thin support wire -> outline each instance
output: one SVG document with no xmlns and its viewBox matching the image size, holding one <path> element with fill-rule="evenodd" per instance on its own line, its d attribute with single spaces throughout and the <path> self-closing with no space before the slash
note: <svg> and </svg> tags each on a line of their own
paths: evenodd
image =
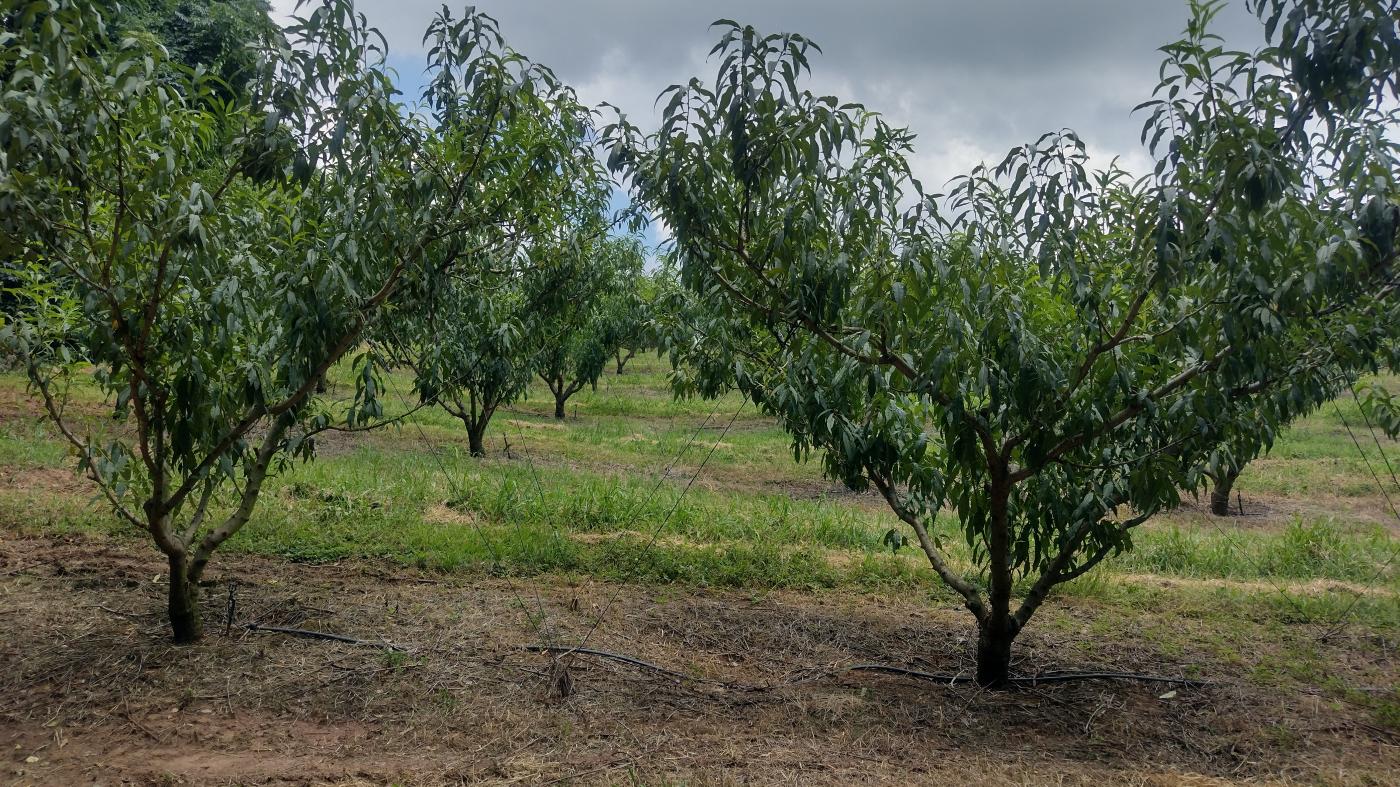
<svg viewBox="0 0 1400 787">
<path fill-rule="evenodd" d="M 748 396 L 745 397 L 685 486 L 681 491 L 666 514 L 653 529 L 649 539 L 643 549 L 643 554 L 649 553 L 659 538 L 661 532 L 668 523 L 704 469 L 748 402 Z M 601 623 L 607 616 L 619 597 L 622 587 L 620 582 L 614 589 L 603 609 L 595 618 L 589 629 L 577 647 L 581 648 L 586 647 Z"/>
<path fill-rule="evenodd" d="M 496 564 L 502 567 L 502 575 L 517 602 L 526 613 L 527 620 L 540 638 L 548 642 L 552 641 L 551 636 L 544 625 L 547 615 L 541 600 L 538 607 L 538 618 L 530 612 L 530 608 L 506 569 L 504 557 L 493 541 L 487 534 L 475 517 L 469 517 L 469 523 L 487 548 Z M 440 454 L 439 447 L 430 438 L 417 420 L 411 420 L 419 435 L 421 443 L 427 446 L 439 470 L 446 480 L 454 498 L 461 499 L 466 491 L 458 485 L 454 476 L 447 467 Z M 405 406 L 409 406 L 401 391 L 396 390 L 396 393 Z"/>
</svg>

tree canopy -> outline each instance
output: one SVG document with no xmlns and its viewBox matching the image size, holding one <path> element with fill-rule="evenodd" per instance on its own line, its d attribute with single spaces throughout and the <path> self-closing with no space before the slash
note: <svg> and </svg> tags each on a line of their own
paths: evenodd
<svg viewBox="0 0 1400 787">
<path fill-rule="evenodd" d="M 280 37 L 281 31 L 271 18 L 268 0 L 124 0 L 119 4 L 111 3 L 114 12 L 109 25 L 117 32 L 149 32 L 164 48 L 171 63 L 190 68 L 203 66 L 223 83 L 211 86 L 214 93 L 227 97 L 243 92 L 256 77 L 260 58 L 258 48 Z"/>
<path fill-rule="evenodd" d="M 388 308 L 413 308 L 450 277 L 501 256 L 491 251 L 514 245 L 521 229 L 552 214 L 577 185 L 576 172 L 599 169 L 586 143 L 589 114 L 551 72 L 508 48 L 489 16 L 439 14 L 428 30 L 430 78 L 415 112 L 404 106 L 388 69 L 382 40 L 347 0 L 312 2 L 284 34 L 257 51 L 256 73 L 244 94 L 227 96 L 209 72 L 169 61 L 165 51 L 144 37 L 120 35 L 91 3 L 27 3 L 9 15 L 0 65 L 0 253 L 17 261 L 27 305 L 2 329 L 6 346 L 23 360 L 52 417 L 121 519 L 147 532 L 170 563 L 170 617 L 177 642 L 200 637 L 197 585 L 213 552 L 250 519 L 265 478 L 283 461 L 312 455 L 315 434 L 336 425 L 363 426 L 382 414 L 376 356 L 361 354 L 356 395 L 347 412 L 332 412 L 314 393 L 327 370 L 360 345 Z M 65 411 L 64 383 L 79 364 L 90 364 L 122 430 L 98 430 Z M 273 177 L 249 177 L 249 161 L 277 161 Z"/>
<path fill-rule="evenodd" d="M 539 266 L 541 273 L 530 278 L 526 286 L 532 300 L 544 306 L 533 326 L 537 342 L 536 371 L 555 399 L 554 417 L 564 419 L 566 401 L 586 385 L 595 384 L 612 357 L 627 337 L 623 331 L 634 295 L 632 290 L 642 274 L 645 258 L 639 237 L 610 235 L 596 222 L 577 226 L 574 231 L 534 250 L 532 255 L 552 263 Z"/>
<path fill-rule="evenodd" d="M 934 570 L 964 601 L 978 622 L 978 680 L 992 687 L 1008 681 L 1012 642 L 1056 584 L 1074 579 L 1131 543 L 1133 529 L 1199 487 L 1243 430 L 1282 424 L 1305 402 L 1328 369 L 1374 367 L 1399 323 L 1395 261 L 1400 215 L 1395 104 L 1400 51 L 1394 2 L 1273 0 L 1254 4 L 1270 44 L 1257 52 L 1229 51 L 1209 30 L 1220 3 L 1194 3 L 1184 38 L 1165 47 L 1161 87 L 1144 105 L 1144 141 L 1157 166 L 1144 178 L 1116 167 L 1090 172 L 1084 144 L 1069 130 L 1050 133 L 950 183 L 945 194 L 928 193 L 909 171 L 915 137 L 864 108 L 801 88 L 815 45 L 798 34 L 767 34 L 727 20 L 718 22 L 718 75 L 667 89 L 660 130 L 645 136 L 622 120 L 610 128 L 611 165 L 630 175 L 636 197 L 671 226 L 685 281 L 701 298 L 723 300 L 765 326 L 778 350 L 767 373 L 737 378 L 764 409 L 780 418 L 799 457 L 818 451 L 828 473 L 856 489 L 875 488 L 914 533 Z M 975 557 L 972 573 L 950 564 L 942 545 L 963 538 Z"/>
</svg>

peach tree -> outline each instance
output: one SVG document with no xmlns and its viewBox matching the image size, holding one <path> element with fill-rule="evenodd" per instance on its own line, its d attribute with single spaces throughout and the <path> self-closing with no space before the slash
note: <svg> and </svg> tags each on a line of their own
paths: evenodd
<svg viewBox="0 0 1400 787">
<path fill-rule="evenodd" d="M 355 353 L 389 309 L 411 310 L 446 277 L 480 262 L 480 246 L 503 242 L 497 228 L 520 223 L 558 196 L 559 174 L 572 168 L 589 116 L 551 73 L 505 46 L 493 20 L 473 12 L 458 20 L 444 10 L 428 28 L 428 83 L 420 106 L 406 107 L 394 85 L 383 41 L 348 0 L 303 2 L 292 25 L 257 50 L 257 74 L 231 98 L 206 71 L 173 63 L 149 37 L 125 37 L 108 26 L 111 3 L 43 0 L 5 4 L 0 74 L 0 252 L 24 282 L 18 289 L 25 305 L 0 330 L 9 352 L 23 358 L 46 411 L 121 521 L 147 534 L 168 561 L 169 618 L 176 643 L 201 638 L 198 586 L 214 552 L 250 521 L 267 478 L 288 462 L 312 456 L 315 434 L 336 424 L 361 425 L 381 417 L 379 373 L 373 353 L 358 356 L 356 395 L 347 408 L 332 408 L 315 394 L 327 371 Z M 91 376 L 112 417 L 105 427 L 66 408 L 68 380 Z"/>
<path fill-rule="evenodd" d="M 394 365 L 410 368 L 420 402 L 436 404 L 466 427 L 471 456 L 485 456 L 484 435 L 496 411 L 526 395 L 544 341 L 555 341 L 544 334 L 556 323 L 560 311 L 573 308 L 578 291 L 574 278 L 592 273 L 588 268 L 574 265 L 572 257 L 549 252 L 564 243 L 561 238 L 575 238 L 579 215 L 595 219 L 587 227 L 601 236 L 607 229 L 599 218 L 610 195 L 609 181 L 597 158 L 582 146 L 568 173 L 560 172 L 556 199 L 541 205 L 519 226 L 496 227 L 497 242 L 477 245 L 470 253 L 481 256 L 476 265 L 440 279 L 435 287 L 409 308 L 395 312 L 372 337 L 372 346 Z M 594 302 L 584 298 L 582 309 Z"/>
<path fill-rule="evenodd" d="M 580 222 L 567 232 L 537 246 L 530 254 L 536 261 L 534 275 L 528 277 L 524 290 L 533 303 L 539 304 L 540 311 L 530 328 L 534 336 L 536 373 L 554 397 L 554 418 L 565 419 L 567 400 L 587 385 L 595 385 L 607 364 L 627 338 L 621 327 L 633 296 L 633 288 L 642 275 L 645 262 L 644 250 L 639 237 L 611 234 L 601 215 L 593 220 Z"/>
<path fill-rule="evenodd" d="M 1162 84 L 1145 105 L 1144 141 L 1156 167 L 1141 178 L 1114 166 L 1093 172 L 1082 142 L 1070 131 L 1053 132 L 951 182 L 946 194 L 928 194 L 908 169 L 914 136 L 865 109 L 802 88 L 813 44 L 799 35 L 769 35 L 721 20 L 717 74 L 663 91 L 661 128 L 646 137 L 623 120 L 604 130 L 613 142 L 610 164 L 629 175 L 637 199 L 671 227 L 685 283 L 702 299 L 728 302 L 768 330 L 777 350 L 765 372 L 735 378 L 790 433 L 797 456 L 820 453 L 826 472 L 855 489 L 874 488 L 912 532 L 936 575 L 961 598 L 977 623 L 976 678 L 985 687 L 1009 684 L 1013 642 L 1054 589 L 1131 546 L 1134 529 L 1202 485 L 1241 430 L 1282 426 L 1296 409 L 1268 406 L 1266 398 L 1305 399 L 1329 367 L 1365 368 L 1400 326 L 1395 259 L 1400 216 L 1397 97 L 1400 51 L 1394 1 L 1263 0 L 1253 4 L 1270 43 L 1256 52 L 1232 52 L 1208 30 L 1219 3 L 1193 3 L 1185 37 L 1163 48 Z M 966 559 L 949 552 L 955 540 L 966 544 Z"/>
</svg>

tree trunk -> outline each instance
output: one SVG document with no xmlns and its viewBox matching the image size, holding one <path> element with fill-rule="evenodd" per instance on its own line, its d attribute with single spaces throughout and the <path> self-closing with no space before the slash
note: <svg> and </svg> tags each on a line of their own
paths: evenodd
<svg viewBox="0 0 1400 787">
<path fill-rule="evenodd" d="M 169 580 L 168 613 L 175 643 L 182 645 L 195 643 L 202 638 L 202 621 L 200 615 L 197 578 L 191 578 L 184 555 L 169 557 Z"/>
<path fill-rule="evenodd" d="M 635 351 L 630 350 L 625 354 L 619 349 L 616 354 L 616 374 L 621 376 L 624 372 L 624 368 L 628 361 L 635 356 Z"/>
<path fill-rule="evenodd" d="M 476 425 L 468 424 L 469 446 L 470 455 L 474 457 L 484 457 L 485 453 L 483 439 L 486 424 L 483 419 L 478 421 Z"/>
<path fill-rule="evenodd" d="M 1019 627 L 1010 610 L 1013 582 L 1010 560 L 1011 540 L 1009 516 L 1009 498 L 1011 489 L 1007 464 L 999 457 L 989 457 L 991 474 L 988 487 L 989 507 L 989 524 L 987 542 L 989 569 L 989 588 L 986 615 L 979 623 L 979 634 L 977 651 L 977 682 L 984 688 L 1002 688 L 1009 677 L 1011 646 Z"/>
<path fill-rule="evenodd" d="M 1211 493 L 1210 502 L 1211 512 L 1217 516 L 1227 516 L 1231 515 L 1230 504 L 1230 498 L 1233 487 L 1240 474 L 1240 470 L 1224 470 L 1219 474 L 1213 477 L 1214 485 Z"/>
<path fill-rule="evenodd" d="M 555 406 L 554 417 L 557 419 L 562 420 L 566 418 L 565 406 L 567 401 L 567 395 L 561 394 L 556 394 L 555 397 L 556 401 Z"/>
<path fill-rule="evenodd" d="M 1015 636 L 1015 626 L 1005 619 L 998 623 L 994 621 L 1001 616 L 994 615 L 987 622 L 980 624 L 976 656 L 976 679 L 979 685 L 986 688 L 1001 688 L 1005 686 L 1010 676 L 1011 649 Z"/>
</svg>

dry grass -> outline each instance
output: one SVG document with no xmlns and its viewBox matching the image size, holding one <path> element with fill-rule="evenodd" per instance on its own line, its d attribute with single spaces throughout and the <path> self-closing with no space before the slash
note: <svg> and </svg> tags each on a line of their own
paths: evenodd
<svg viewBox="0 0 1400 787">
<path fill-rule="evenodd" d="M 1117 683 L 1082 683 L 995 694 L 861 673 L 833 675 L 843 664 L 879 662 L 950 674 L 971 670 L 971 619 L 929 583 L 887 583 L 890 572 L 860 579 L 869 549 L 806 538 L 831 511 L 848 512 L 878 535 L 890 519 L 878 496 L 851 493 L 787 458 L 787 440 L 770 421 L 746 412 L 726 434 L 689 497 L 741 504 L 695 510 L 689 531 L 663 528 L 666 508 L 575 506 L 580 495 L 604 505 L 616 479 L 651 479 L 678 457 L 666 484 L 682 486 L 721 431 L 705 414 L 738 405 L 669 401 L 658 366 L 643 364 L 596 395 L 580 395 L 582 417 L 554 423 L 546 399 L 532 398 L 504 415 L 490 439 L 492 460 L 451 465 L 483 488 L 524 490 L 496 508 L 466 505 L 440 478 L 408 471 L 433 465 L 415 430 L 327 436 L 316 464 L 300 467 L 268 494 L 251 537 L 287 528 L 287 537 L 252 543 L 248 551 L 291 555 L 326 529 L 347 539 L 312 558 L 373 554 L 381 558 L 315 566 L 232 551 L 217 556 L 205 601 L 210 637 L 196 648 L 172 648 L 163 625 L 163 564 L 146 541 L 54 534 L 114 532 L 90 485 L 74 474 L 15 378 L 0 384 L 0 723 L 6 783 L 383 784 L 1048 784 L 1391 783 L 1400 759 L 1400 667 L 1396 659 L 1400 596 L 1368 532 L 1399 533 L 1334 423 L 1314 416 L 1241 483 L 1247 516 L 1218 521 L 1191 504 L 1145 527 L 1138 553 L 1160 555 L 1166 566 L 1114 563 L 1056 597 L 1018 642 L 1019 670 L 1098 668 L 1190 675 L 1213 682 L 1204 690 Z M 595 552 L 610 546 L 608 570 L 662 550 L 677 561 L 705 558 L 708 546 L 761 538 L 858 578 L 824 591 L 757 559 L 734 593 L 705 589 L 713 571 L 674 586 L 598 583 L 526 550 L 502 565 L 465 549 L 478 527 L 517 528 L 535 497 L 536 533 Z M 1317 563 L 1280 576 L 1202 570 L 1224 531 L 1242 544 L 1273 543 L 1300 519 L 1340 538 L 1319 542 Z M 519 647 L 530 642 L 577 642 L 617 593 L 590 646 L 636 656 L 691 675 L 770 690 L 738 691 L 578 657 L 564 661 L 576 691 L 552 697 L 556 665 Z M 247 631 L 250 622 L 327 631 L 402 644 L 404 652 Z M 454 421 L 425 411 L 423 425 L 443 454 L 464 452 L 466 436 Z M 466 555 L 452 572 L 425 574 L 402 568 L 454 548 Z M 99 425 L 111 414 L 81 390 L 72 407 Z M 484 573 L 526 569 L 546 572 L 514 585 Z M 1356 544 L 1364 573 L 1334 569 Z M 754 528 L 704 528 L 734 513 Z M 916 556 L 880 554 L 879 565 L 920 564 Z M 223 627 L 231 588 L 237 601 L 235 626 Z M 655 550 L 630 549 L 657 530 Z"/>
<path fill-rule="evenodd" d="M 629 585 L 590 643 L 699 676 L 778 689 L 750 693 L 679 681 L 620 665 L 575 658 L 566 663 L 576 690 L 565 700 L 550 695 L 549 662 L 518 647 L 541 639 L 574 643 L 590 626 L 617 586 L 554 579 L 514 587 L 504 581 L 386 571 L 369 562 L 312 567 L 247 556 L 226 557 L 205 596 L 210 635 L 200 647 L 169 646 L 161 615 L 161 563 L 139 545 L 97 538 L 5 537 L 0 543 L 0 738 L 7 741 L 8 775 L 19 783 L 72 784 L 116 780 L 141 784 L 476 784 L 904 784 L 1212 784 L 1240 781 L 1381 784 L 1400 766 L 1400 741 L 1361 708 L 1325 699 L 1314 689 L 1283 691 L 1248 679 L 1249 665 L 1220 658 L 1199 642 L 1222 637 L 1243 651 L 1257 646 L 1261 631 L 1247 621 L 1180 619 L 1173 610 L 1145 611 L 1088 660 L 1072 631 L 1116 623 L 1122 611 L 1078 601 L 1024 636 L 1020 671 L 1105 665 L 1172 674 L 1185 662 L 1215 685 L 1162 698 L 1164 686 L 1084 682 L 1008 693 L 956 689 L 853 673 L 785 687 L 785 682 L 845 663 L 876 661 L 944 672 L 968 670 L 971 633 L 965 613 L 918 599 L 776 592 L 760 596 Z M 1393 643 L 1358 626 L 1315 646 L 1339 674 L 1356 673 L 1382 687 L 1398 682 Z M 243 622 L 317 629 L 401 644 L 404 653 L 248 631 Z M 1155 626 L 1183 629 L 1186 651 L 1168 659 L 1145 633 Z M 223 630 L 230 587 L 237 599 L 235 627 Z"/>
</svg>

